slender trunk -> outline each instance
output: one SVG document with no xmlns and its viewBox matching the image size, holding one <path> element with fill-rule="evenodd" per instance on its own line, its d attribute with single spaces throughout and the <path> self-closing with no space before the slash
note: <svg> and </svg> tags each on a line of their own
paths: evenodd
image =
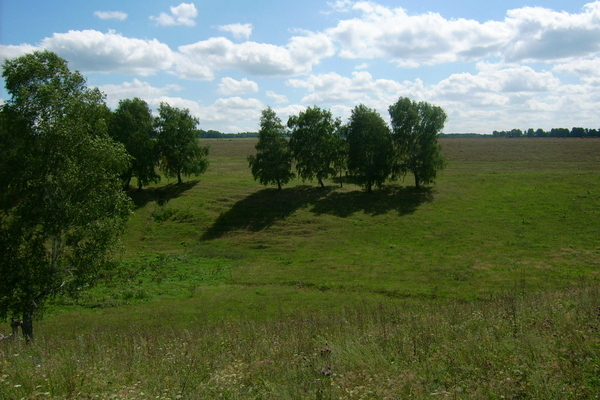
<svg viewBox="0 0 600 400">
<path fill-rule="evenodd" d="M 321 180 L 319 177 L 318 182 L 321 187 L 321 188 L 325 188 L 325 186 L 322 180 L 322 178 Z"/>
<path fill-rule="evenodd" d="M 124 180 L 123 187 L 126 191 L 129 188 L 133 173 L 133 171 L 131 168 L 126 174 L 124 177 Z"/>
<path fill-rule="evenodd" d="M 178 184 L 182 184 L 181 172 L 178 171 L 177 175 L 178 179 Z"/>
<path fill-rule="evenodd" d="M 280 181 L 278 179 L 277 184 L 279 192 L 280 191 L 282 190 L 282 186 Z"/>
<path fill-rule="evenodd" d="M 417 173 L 414 174 L 415 178 L 415 187 L 418 189 L 420 189 L 421 185 L 420 184 L 420 179 Z"/>
<path fill-rule="evenodd" d="M 33 315 L 35 308 L 35 304 L 31 304 L 24 312 L 23 311 L 21 328 L 23 336 L 27 342 L 33 341 L 34 336 L 33 325 Z"/>
</svg>

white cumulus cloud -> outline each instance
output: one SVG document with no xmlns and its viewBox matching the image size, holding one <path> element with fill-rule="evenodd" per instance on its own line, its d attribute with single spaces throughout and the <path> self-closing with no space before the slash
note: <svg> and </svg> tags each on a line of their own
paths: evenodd
<svg viewBox="0 0 600 400">
<path fill-rule="evenodd" d="M 596 58 L 592 59 L 585 59 L 575 60 L 570 62 L 557 65 L 552 70 L 557 73 L 570 74 L 578 76 L 581 81 L 585 83 L 591 84 L 596 86 L 600 86 L 600 58 Z"/>
<path fill-rule="evenodd" d="M 37 50 L 41 50 L 41 48 L 27 44 L 17 45 L 0 45 L 0 63 L 2 63 L 7 59 L 12 59 Z"/>
<path fill-rule="evenodd" d="M 160 13 L 159 16 L 151 16 L 150 19 L 156 21 L 157 25 L 162 26 L 176 26 L 180 25 L 187 26 L 195 26 L 196 24 L 195 18 L 198 16 L 198 11 L 193 3 L 182 3 L 179 5 L 174 7 L 170 7 L 171 14 L 164 13 Z"/>
<path fill-rule="evenodd" d="M 238 24 L 221 25 L 217 28 L 221 31 L 231 33 L 235 39 L 248 39 L 251 35 L 253 30 L 253 26 L 249 23 L 243 24 L 236 23 Z"/>
<path fill-rule="evenodd" d="M 229 77 L 222 78 L 217 92 L 220 94 L 228 96 L 235 95 L 257 92 L 259 91 L 258 84 L 255 82 L 244 78 L 240 81 L 234 79 Z"/>
<path fill-rule="evenodd" d="M 160 99 L 172 92 L 183 90 L 180 86 L 172 84 L 161 87 L 153 87 L 150 83 L 136 79 L 132 81 L 119 84 L 109 84 L 98 86 L 101 91 L 107 95 L 107 105 L 112 108 L 116 108 L 120 99 L 129 99 L 137 97 L 143 99 L 149 104 L 157 106 Z"/>
<path fill-rule="evenodd" d="M 66 33 L 55 33 L 52 37 L 46 38 L 41 42 L 41 47 L 49 50 L 68 60 L 73 68 L 86 72 L 118 72 L 132 74 L 137 74 L 143 76 L 155 74 L 157 71 L 169 69 L 173 63 L 175 56 L 168 46 L 155 39 L 145 40 L 125 37 L 113 31 L 105 33 L 94 30 L 85 30 L 81 31 L 70 31 Z"/>
<path fill-rule="evenodd" d="M 326 30 L 327 35 L 340 45 L 339 55 L 346 58 L 385 59 L 404 67 L 414 67 L 460 61 L 466 62 L 482 60 L 488 57 L 499 57 L 508 62 L 531 61 L 553 61 L 592 56 L 600 51 L 600 1 L 584 5 L 581 13 L 566 13 L 539 7 L 526 7 L 508 11 L 505 20 L 481 22 L 465 19 L 448 19 L 437 13 L 431 12 L 410 16 L 405 9 L 385 7 L 372 2 L 363 1 L 353 2 L 345 1 L 331 4 L 334 9 L 344 11 L 350 10 L 359 15 L 353 18 L 341 20 L 336 26 Z"/>
<path fill-rule="evenodd" d="M 191 79 L 212 79 L 215 71 L 230 69 L 238 69 L 249 74 L 257 76 L 291 76 L 307 73 L 324 58 L 332 56 L 335 51 L 332 42 L 324 34 L 310 34 L 310 35 L 292 37 L 286 46 L 279 46 L 266 43 L 246 42 L 237 44 L 223 37 L 218 37 L 179 47 L 182 56 L 178 59 L 177 72 L 180 77 Z"/>
</svg>

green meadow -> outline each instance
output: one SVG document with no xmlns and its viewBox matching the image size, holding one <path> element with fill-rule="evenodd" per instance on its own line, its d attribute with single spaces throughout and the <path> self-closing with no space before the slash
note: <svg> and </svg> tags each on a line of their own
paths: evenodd
<svg viewBox="0 0 600 400">
<path fill-rule="evenodd" d="M 123 236 L 119 266 L 77 299 L 56 298 L 36 325 L 36 341 L 29 346 L 22 341 L 0 342 L 0 398 L 179 399 L 591 399 L 600 397 L 600 139 L 454 138 L 440 140 L 448 164 L 433 186 L 416 191 L 410 175 L 369 194 L 349 182 L 329 181 L 324 189 L 315 182 L 292 181 L 280 191 L 253 181 L 246 157 L 254 152 L 255 139 L 203 140 L 210 148 L 208 172 L 178 185 L 169 179 L 143 190 L 130 190 L 136 209 Z"/>
</svg>

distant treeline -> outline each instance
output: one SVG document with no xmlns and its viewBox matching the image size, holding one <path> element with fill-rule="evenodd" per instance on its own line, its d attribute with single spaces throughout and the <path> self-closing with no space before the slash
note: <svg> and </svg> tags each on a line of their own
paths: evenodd
<svg viewBox="0 0 600 400">
<path fill-rule="evenodd" d="M 204 131 L 206 130 L 199 130 L 199 138 L 210 138 L 214 139 L 227 138 L 245 138 L 258 137 L 258 132 L 248 132 L 234 133 L 236 134 L 230 133 L 223 133 L 218 131 L 212 130 Z"/>
<path fill-rule="evenodd" d="M 476 133 L 452 133 L 444 134 L 446 133 L 442 133 L 438 135 L 441 138 L 469 138 L 487 136 L 489 135 L 487 135 Z"/>
<path fill-rule="evenodd" d="M 510 131 L 493 131 L 493 136 L 498 137 L 573 137 L 579 138 L 586 137 L 600 137 L 600 132 L 596 129 L 591 129 L 579 127 L 573 127 L 572 129 L 562 128 L 554 128 L 549 131 L 545 131 L 541 129 L 534 130 L 532 127 L 525 131 L 518 129 L 514 129 Z"/>
</svg>

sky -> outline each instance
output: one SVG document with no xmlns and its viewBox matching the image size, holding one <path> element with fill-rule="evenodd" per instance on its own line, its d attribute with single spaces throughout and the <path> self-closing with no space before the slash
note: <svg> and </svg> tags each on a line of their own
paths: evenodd
<svg viewBox="0 0 600 400">
<path fill-rule="evenodd" d="M 443 107 L 448 115 L 444 133 L 491 133 L 495 130 L 570 128 L 575 127 L 600 128 L 600 1 L 558 0 L 513 0 L 490 2 L 478 0 L 387 0 L 365 1 L 339 0 L 221 0 L 217 1 L 113 0 L 0 0 L 0 62 L 36 50 L 49 49 L 67 60 L 71 69 L 81 71 L 90 87 L 96 86 L 105 93 L 108 106 L 115 109 L 121 99 L 140 97 L 155 111 L 161 102 L 187 109 L 200 120 L 200 129 L 233 133 L 259 130 L 260 111 L 271 106 L 285 124 L 289 116 L 316 105 L 347 121 L 353 107 L 362 103 L 389 119 L 388 108 L 402 96 Z M 1 78 L 0 103 L 9 100 Z"/>
</svg>

